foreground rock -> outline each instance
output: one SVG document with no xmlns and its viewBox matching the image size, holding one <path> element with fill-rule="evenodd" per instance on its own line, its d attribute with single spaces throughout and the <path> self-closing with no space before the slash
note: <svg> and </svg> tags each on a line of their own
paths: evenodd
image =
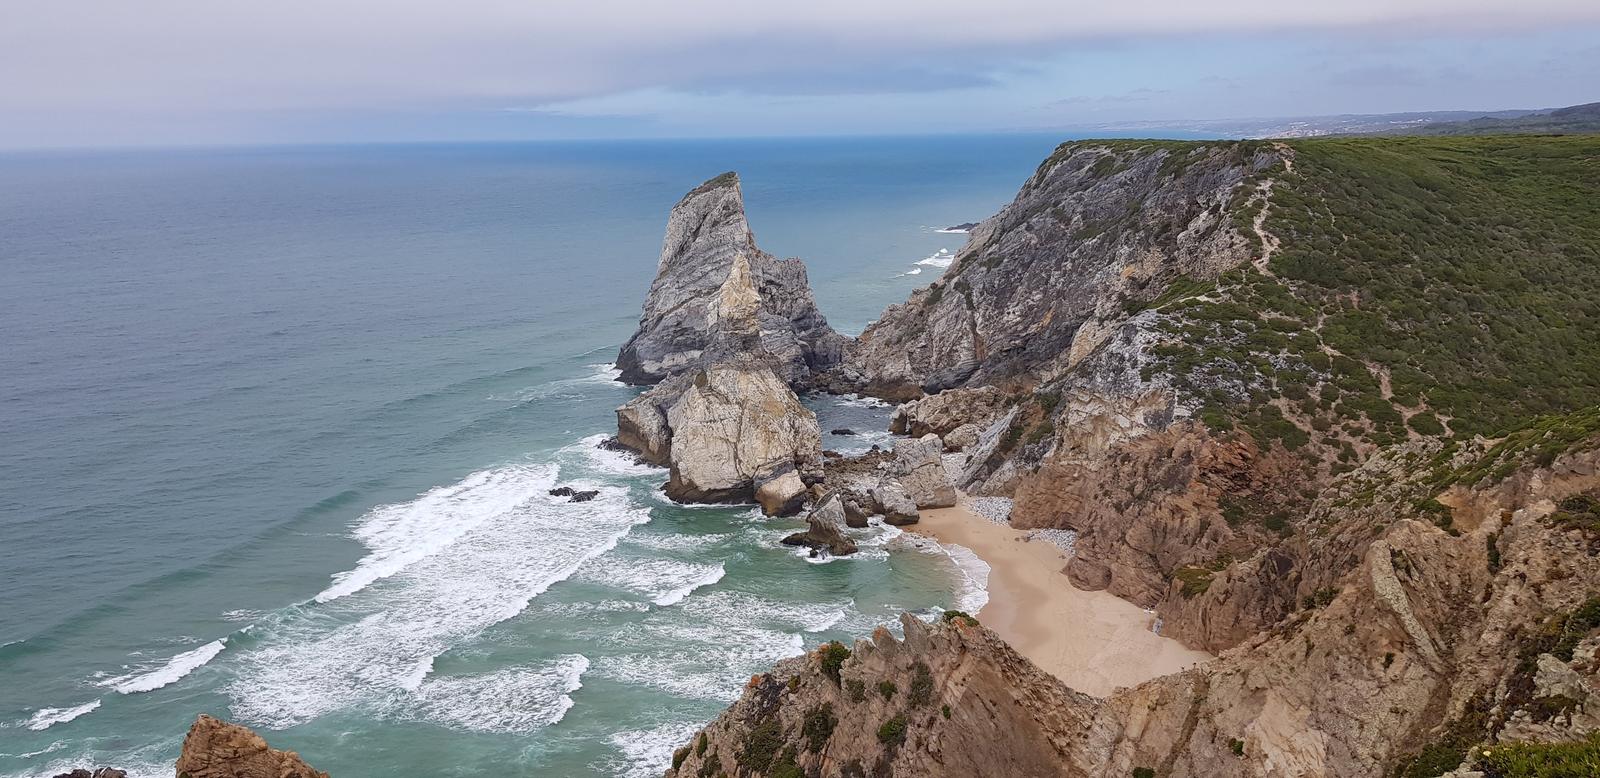
<svg viewBox="0 0 1600 778">
<path fill-rule="evenodd" d="M 54 778 L 126 778 L 127 772 L 111 768 L 99 768 L 92 771 L 87 769 L 79 768 L 66 773 L 57 774 Z"/>
<path fill-rule="evenodd" d="M 756 473 L 783 463 L 802 470 L 814 469 L 820 457 L 820 432 L 814 415 L 782 380 L 764 366 L 721 364 L 696 372 L 683 393 L 667 410 L 666 421 L 671 432 L 668 495 L 681 502 L 748 502 L 754 498 Z"/>
<path fill-rule="evenodd" d="M 176 767 L 177 775 L 192 778 L 328 778 L 328 774 L 311 768 L 296 753 L 271 749 L 259 735 L 244 727 L 201 715 L 191 727 L 183 745 Z"/>
<path fill-rule="evenodd" d="M 758 297 L 759 340 L 762 349 L 772 356 L 773 368 L 784 381 L 797 386 L 806 382 L 814 370 L 827 368 L 840 361 L 846 339 L 834 332 L 814 304 L 803 263 L 797 259 L 779 260 L 757 248 L 746 218 L 738 175 L 730 172 L 711 179 L 687 194 L 671 211 L 655 279 L 646 298 L 639 328 L 620 351 L 617 361 L 623 382 L 649 385 L 681 373 L 708 366 L 720 358 L 715 347 L 727 322 L 718 305 L 719 293 L 737 261 L 746 263 Z"/>
</svg>

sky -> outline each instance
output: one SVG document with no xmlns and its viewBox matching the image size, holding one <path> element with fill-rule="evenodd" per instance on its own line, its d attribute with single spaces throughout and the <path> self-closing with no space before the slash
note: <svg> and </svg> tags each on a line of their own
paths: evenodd
<svg viewBox="0 0 1600 778">
<path fill-rule="evenodd" d="M 0 148 L 574 138 L 783 136 L 1066 130 L 1127 123 L 1444 110 L 1537 109 L 1600 100 L 1600 3 L 1595 0 L 1096 0 L 812 0 L 777 4 L 760 0 L 433 0 L 0 0 Z"/>
</svg>

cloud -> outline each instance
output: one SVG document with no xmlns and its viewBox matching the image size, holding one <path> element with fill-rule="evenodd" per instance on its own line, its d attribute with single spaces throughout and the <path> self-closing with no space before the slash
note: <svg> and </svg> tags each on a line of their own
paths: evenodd
<svg viewBox="0 0 1600 778">
<path fill-rule="evenodd" d="M 0 114 L 40 128 L 86 115 L 220 115 L 278 111 L 497 111 L 509 106 L 546 106 L 644 90 L 776 96 L 894 94 L 992 88 L 1030 69 L 1032 60 L 1077 47 L 1211 35 L 1272 37 L 1299 30 L 1396 36 L 1471 32 L 1487 34 L 1600 22 L 1600 4 L 1585 0 L 1347 0 L 1337 3 L 1284 3 L 1279 0 L 1135 0 L 1118 3 L 1083 0 L 819 0 L 806 3 L 694 0 L 663 3 L 610 0 L 292 0 L 79 0 L 35 3 L 0 0 Z"/>
</svg>

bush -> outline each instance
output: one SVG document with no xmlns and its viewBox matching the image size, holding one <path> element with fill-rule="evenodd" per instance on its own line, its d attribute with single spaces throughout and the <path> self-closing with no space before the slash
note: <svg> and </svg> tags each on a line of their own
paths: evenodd
<svg viewBox="0 0 1600 778">
<path fill-rule="evenodd" d="M 859 703 L 865 701 L 865 682 L 859 679 L 849 679 L 846 683 L 850 701 L 854 703 Z"/>
<path fill-rule="evenodd" d="M 959 621 L 967 626 L 977 626 L 979 623 L 977 619 L 962 611 L 956 610 L 945 610 L 942 616 L 942 620 L 947 623 L 959 620 Z"/>
<path fill-rule="evenodd" d="M 833 641 L 826 644 L 819 649 L 820 661 L 822 672 L 836 684 L 840 684 L 842 664 L 851 657 L 851 651 L 841 643 L 837 641 Z"/>
<path fill-rule="evenodd" d="M 1155 778 L 1155 772 L 1152 768 L 1144 767 L 1135 767 L 1132 771 L 1132 778 Z"/>
<path fill-rule="evenodd" d="M 908 724 L 906 717 L 902 714 L 897 714 L 883 723 L 876 734 L 879 742 L 891 748 L 897 747 L 905 741 Z"/>
<path fill-rule="evenodd" d="M 807 750 L 814 753 L 822 750 L 837 725 L 837 720 L 833 714 L 831 704 L 825 703 L 823 705 L 809 709 L 804 715 L 802 727 L 802 735 L 806 742 Z"/>
<path fill-rule="evenodd" d="M 884 700 L 891 700 L 897 691 L 897 687 L 892 681 L 885 679 L 878 683 L 877 688 Z"/>
<path fill-rule="evenodd" d="M 913 665 L 913 675 L 908 695 L 908 704 L 912 707 L 920 707 L 927 704 L 931 701 L 934 688 L 934 680 L 927 665 L 919 661 Z"/>
<path fill-rule="evenodd" d="M 742 749 L 736 760 L 738 764 L 755 773 L 766 773 L 773 764 L 783 743 L 780 725 L 777 719 L 771 718 L 752 728 L 745 736 Z"/>
<path fill-rule="evenodd" d="M 1244 753 L 1244 744 L 1242 740 L 1235 738 L 1231 738 L 1229 741 L 1229 748 L 1234 755 L 1238 757 L 1242 757 Z"/>
</svg>

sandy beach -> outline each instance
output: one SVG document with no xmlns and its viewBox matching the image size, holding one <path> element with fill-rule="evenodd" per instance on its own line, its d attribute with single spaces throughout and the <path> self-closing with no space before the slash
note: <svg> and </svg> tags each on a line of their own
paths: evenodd
<svg viewBox="0 0 1600 778">
<path fill-rule="evenodd" d="M 1155 615 L 1108 593 L 1077 590 L 1061 571 L 1068 557 L 1056 546 L 1044 540 L 1027 541 L 1026 532 L 991 522 L 966 508 L 964 496 L 956 508 L 922 510 L 920 522 L 905 529 L 927 535 L 943 543 L 965 546 L 992 567 L 988 581 L 989 601 L 976 616 L 1024 655 L 1077 690 L 1098 696 L 1211 659 L 1208 653 L 1188 649 L 1176 641 L 1150 631 Z"/>
</svg>

